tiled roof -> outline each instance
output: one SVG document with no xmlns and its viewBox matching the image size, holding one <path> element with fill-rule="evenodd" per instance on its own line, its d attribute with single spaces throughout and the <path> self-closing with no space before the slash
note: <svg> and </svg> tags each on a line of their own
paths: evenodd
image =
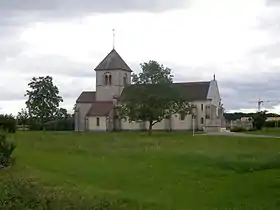
<svg viewBox="0 0 280 210">
<path fill-rule="evenodd" d="M 173 83 L 175 86 L 180 88 L 182 92 L 183 97 L 187 100 L 190 101 L 194 101 L 207 100 L 207 97 L 210 84 L 210 81 L 206 81 L 208 82 L 195 82 L 177 83 Z M 125 87 L 125 88 L 122 93 L 122 96 L 127 93 L 133 88 L 138 86 L 139 87 L 138 85 L 132 85 Z M 154 89 L 155 91 L 159 91 L 160 90 Z"/>
<path fill-rule="evenodd" d="M 208 90 L 209 92 L 210 81 L 206 81 L 208 82 L 194 82 L 178 83 L 174 83 L 174 85 L 179 86 L 181 87 L 183 91 L 183 95 L 186 100 L 190 101 L 194 101 L 207 100 Z"/>
<path fill-rule="evenodd" d="M 76 101 L 76 103 L 91 103 L 95 101 L 96 99 L 96 92 L 92 91 L 85 91 L 81 93 L 81 94 Z"/>
<path fill-rule="evenodd" d="M 121 57 L 114 48 L 101 62 L 95 69 L 96 71 L 107 70 L 122 70 L 132 72 L 132 70 L 130 68 Z"/>
<path fill-rule="evenodd" d="M 114 106 L 112 101 L 95 101 L 97 102 L 93 102 L 91 107 L 87 114 L 87 116 L 107 116 L 113 108 Z"/>
</svg>

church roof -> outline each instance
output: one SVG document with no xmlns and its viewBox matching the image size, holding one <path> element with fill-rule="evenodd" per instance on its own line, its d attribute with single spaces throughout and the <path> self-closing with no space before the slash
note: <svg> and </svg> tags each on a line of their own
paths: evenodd
<svg viewBox="0 0 280 210">
<path fill-rule="evenodd" d="M 203 101 L 207 100 L 207 97 L 210 84 L 210 81 L 205 81 L 207 82 L 194 82 L 178 83 L 174 83 L 172 84 L 181 88 L 183 97 L 187 100 L 191 102 L 192 101 Z M 139 85 L 132 85 L 125 87 L 122 93 L 122 96 L 131 90 L 131 88 L 137 87 Z"/>
<path fill-rule="evenodd" d="M 92 105 L 87 114 L 87 116 L 107 116 L 113 108 L 114 106 L 112 101 L 96 101 L 92 103 Z"/>
<path fill-rule="evenodd" d="M 207 100 L 208 93 L 210 84 L 210 81 L 205 81 L 207 82 L 194 82 L 178 83 L 174 83 L 174 85 L 179 86 L 182 88 L 183 92 L 183 96 L 184 96 L 186 100 L 191 101 L 196 101 Z"/>
<path fill-rule="evenodd" d="M 76 103 L 91 103 L 95 101 L 96 99 L 96 92 L 92 91 L 85 91 L 83 92 L 82 92 L 76 101 Z"/>
<path fill-rule="evenodd" d="M 132 71 L 130 68 L 121 57 L 114 48 L 101 62 L 95 69 L 95 71 L 110 70 L 122 70 L 132 72 Z"/>
</svg>

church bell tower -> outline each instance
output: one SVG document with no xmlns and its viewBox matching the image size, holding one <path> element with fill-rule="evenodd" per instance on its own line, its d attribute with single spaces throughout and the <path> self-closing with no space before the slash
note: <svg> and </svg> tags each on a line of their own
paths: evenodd
<svg viewBox="0 0 280 210">
<path fill-rule="evenodd" d="M 132 70 L 130 68 L 121 57 L 114 48 L 112 50 L 95 69 L 96 73 L 96 101 L 112 101 L 115 97 L 119 97 L 121 94 L 124 87 L 131 84 L 131 74 Z"/>
</svg>

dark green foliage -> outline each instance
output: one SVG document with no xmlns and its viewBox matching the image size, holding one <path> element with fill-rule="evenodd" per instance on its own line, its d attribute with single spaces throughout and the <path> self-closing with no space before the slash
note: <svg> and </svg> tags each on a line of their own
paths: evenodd
<svg viewBox="0 0 280 210">
<path fill-rule="evenodd" d="M 11 156 L 16 146 L 14 144 L 7 141 L 5 133 L 1 132 L 0 133 L 0 169 L 8 166 L 12 164 L 12 160 Z"/>
<path fill-rule="evenodd" d="M 28 111 L 25 109 L 21 109 L 20 113 L 19 111 L 17 117 L 18 125 L 26 125 L 28 124 L 29 116 Z"/>
<path fill-rule="evenodd" d="M 45 122 L 44 127 L 41 121 L 35 118 L 33 118 L 29 119 L 29 130 L 33 130 L 33 131 L 37 130 L 42 130 L 44 129 L 50 131 L 69 131 L 74 130 L 74 118 L 71 114 L 67 113 L 67 110 L 63 108 L 59 108 L 56 113 L 53 120 Z"/>
<path fill-rule="evenodd" d="M 230 130 L 232 132 L 244 132 L 247 130 L 245 128 L 239 127 L 235 127 Z"/>
<path fill-rule="evenodd" d="M 78 209 L 85 210 L 91 209 L 92 210 L 107 210 L 120 209 L 118 205 L 122 205 L 117 202 L 111 202 L 106 199 L 99 198 L 99 199 L 90 200 L 90 201 L 80 196 L 70 195 L 64 191 L 53 190 L 49 190 L 41 188 L 37 183 L 32 180 L 14 178 L 14 177 L 7 176 L 2 178 L 0 185 L 0 209 L 3 210 L 17 209 L 20 210 L 30 209 L 45 210 L 56 210 L 65 209 L 74 210 Z"/>
<path fill-rule="evenodd" d="M 66 118 L 62 119 L 48 122 L 45 124 L 45 130 L 54 131 L 69 131 L 74 130 L 74 119 L 72 118 Z"/>
<path fill-rule="evenodd" d="M 24 95 L 28 97 L 28 99 L 26 102 L 27 107 L 28 111 L 29 114 L 32 119 L 35 119 L 40 122 L 40 124 L 44 127 L 45 123 L 49 121 L 54 120 L 55 116 L 56 116 L 59 105 L 59 103 L 63 101 L 61 96 L 59 96 L 59 91 L 57 87 L 53 84 L 53 80 L 51 76 L 48 76 L 44 77 L 39 77 L 37 78 L 33 77 L 31 81 L 28 85 L 30 89 L 26 91 L 26 95 Z"/>
<path fill-rule="evenodd" d="M 141 64 L 142 72 L 138 75 L 134 74 L 133 79 L 134 85 L 131 86 L 125 89 L 122 95 L 121 101 L 121 105 L 119 108 L 119 113 L 120 117 L 129 120 L 127 121 L 145 122 L 149 122 L 149 133 L 151 134 L 152 127 L 157 123 L 170 116 L 176 113 L 183 112 L 189 114 L 192 108 L 184 98 L 180 87 L 177 87 L 172 84 L 172 79 L 171 70 L 162 66 L 155 61 L 150 61 L 147 63 Z"/>
<path fill-rule="evenodd" d="M 173 77 L 173 75 L 171 75 L 171 69 L 167 68 L 155 61 L 152 61 L 152 60 L 147 63 L 140 64 L 142 71 L 142 72 L 137 75 L 138 74 L 133 74 L 132 76 L 132 80 L 134 84 L 159 84 L 172 83 Z"/>
<path fill-rule="evenodd" d="M 252 118 L 253 118 L 253 124 L 254 128 L 258 129 L 256 130 L 260 130 L 265 126 L 266 120 L 266 111 L 260 111 L 262 112 L 258 112 L 254 114 Z"/>
<path fill-rule="evenodd" d="M 39 120 L 35 118 L 30 118 L 28 124 L 29 130 L 34 131 L 39 131 L 43 130 L 43 126 L 40 120 Z"/>
<path fill-rule="evenodd" d="M 265 122 L 265 127 L 271 128 L 278 127 L 280 126 L 280 121 L 273 120 L 275 121 L 269 121 Z"/>
<path fill-rule="evenodd" d="M 15 133 L 16 129 L 16 122 L 15 118 L 11 115 L 0 115 L 0 128 L 10 133 Z"/>
<path fill-rule="evenodd" d="M 235 120 L 239 119 L 243 117 L 252 117 L 256 114 L 254 113 L 248 113 L 237 112 L 233 113 L 224 113 L 225 118 L 230 121 L 231 120 Z M 268 117 L 279 117 L 280 115 L 272 113 L 265 113 L 265 116 Z"/>
</svg>

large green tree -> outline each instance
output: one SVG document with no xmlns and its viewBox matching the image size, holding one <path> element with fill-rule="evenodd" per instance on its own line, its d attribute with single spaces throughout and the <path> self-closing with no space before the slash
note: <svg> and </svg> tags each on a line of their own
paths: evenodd
<svg viewBox="0 0 280 210">
<path fill-rule="evenodd" d="M 256 113 L 255 113 L 252 118 L 253 118 L 253 123 L 254 127 L 258 130 L 261 130 L 265 125 L 267 117 L 266 116 L 267 111 L 260 111 Z"/>
<path fill-rule="evenodd" d="M 28 98 L 26 102 L 27 107 L 30 117 L 38 122 L 40 122 L 44 128 L 45 123 L 49 121 L 54 120 L 58 110 L 60 102 L 63 102 L 62 98 L 59 94 L 59 90 L 57 86 L 55 86 L 53 82 L 53 78 L 51 76 L 48 76 L 44 77 L 33 77 L 29 83 L 29 85 L 28 83 L 29 88 L 26 92 L 25 96 L 29 97 Z"/>
<path fill-rule="evenodd" d="M 134 84 L 126 88 L 123 93 L 121 99 L 121 103 L 119 109 L 120 116 L 130 121 L 143 122 L 149 122 L 149 134 L 151 134 L 153 126 L 164 119 L 169 117 L 173 114 L 178 113 L 182 113 L 187 114 L 191 112 L 191 107 L 188 102 L 182 96 L 182 92 L 180 87 L 173 85 L 173 77 L 171 74 L 171 69 L 167 68 L 155 61 L 148 61 L 150 62 L 141 64 L 142 72 L 138 74 L 132 74 L 133 79 L 132 80 Z"/>
</svg>

